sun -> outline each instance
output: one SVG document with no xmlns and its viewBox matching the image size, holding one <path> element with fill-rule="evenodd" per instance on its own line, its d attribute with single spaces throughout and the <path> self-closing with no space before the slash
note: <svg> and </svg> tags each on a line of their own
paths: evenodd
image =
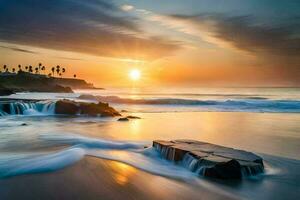
<svg viewBox="0 0 300 200">
<path fill-rule="evenodd" d="M 141 73 L 140 70 L 136 69 L 134 69 L 130 71 L 129 74 L 130 79 L 134 81 L 138 81 L 141 77 Z"/>
</svg>

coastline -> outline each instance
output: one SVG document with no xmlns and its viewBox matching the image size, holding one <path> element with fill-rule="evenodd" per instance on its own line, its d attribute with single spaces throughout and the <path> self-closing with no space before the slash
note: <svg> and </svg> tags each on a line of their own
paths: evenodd
<svg viewBox="0 0 300 200">
<path fill-rule="evenodd" d="M 49 77 L 45 75 L 28 73 L 30 72 L 19 71 L 18 73 L 10 73 L 8 72 L 4 73 L 0 73 L 0 96 L 3 96 L 13 94 L 17 92 L 44 92 L 67 93 L 73 93 L 73 89 L 95 89 L 92 83 L 87 83 L 85 80 L 72 78 L 63 78 Z"/>
</svg>

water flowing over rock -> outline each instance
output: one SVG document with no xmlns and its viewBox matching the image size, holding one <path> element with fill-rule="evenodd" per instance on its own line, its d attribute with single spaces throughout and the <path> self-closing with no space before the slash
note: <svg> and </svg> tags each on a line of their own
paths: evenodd
<svg viewBox="0 0 300 200">
<path fill-rule="evenodd" d="M 54 114 L 55 105 L 56 101 L 47 101 L 27 100 L 4 100 L 0 101 L 0 116 L 7 115 L 26 115 L 45 114 L 50 115 Z"/>
<path fill-rule="evenodd" d="M 110 107 L 108 103 L 103 103 L 101 102 L 95 103 L 77 102 L 69 100 L 60 100 L 56 102 L 55 113 L 58 114 L 66 114 L 73 115 L 77 114 L 90 115 L 96 116 L 99 115 L 103 117 L 109 117 L 120 116 L 120 113 L 115 110 L 114 108 Z"/>
<path fill-rule="evenodd" d="M 111 107 L 106 103 L 98 102 L 100 103 L 92 103 L 78 102 L 67 100 L 45 100 L 47 101 L 31 100 L 10 99 L 8 100 L 0 100 L 0 116 L 9 115 L 52 115 L 56 114 L 75 115 L 88 115 L 105 117 L 108 116 L 108 117 L 121 116 L 115 109 Z"/>
<path fill-rule="evenodd" d="M 182 165 L 192 171 L 202 176 L 223 179 L 240 179 L 245 176 L 249 176 L 258 174 L 264 172 L 264 167 L 262 158 L 250 152 L 235 149 L 212 144 L 193 140 L 182 140 L 166 141 L 158 140 L 153 142 L 153 147 L 161 153 L 162 157 L 166 159 Z"/>
</svg>

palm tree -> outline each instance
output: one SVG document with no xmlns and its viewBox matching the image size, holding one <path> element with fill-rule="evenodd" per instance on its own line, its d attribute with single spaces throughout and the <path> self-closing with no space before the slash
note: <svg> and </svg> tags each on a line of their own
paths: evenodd
<svg viewBox="0 0 300 200">
<path fill-rule="evenodd" d="M 78 76 L 75 74 L 72 76 L 75 78 Z"/>
<path fill-rule="evenodd" d="M 25 66 L 26 71 L 28 71 L 28 66 Z"/>
<path fill-rule="evenodd" d="M 48 77 L 51 77 L 52 75 L 52 73 L 50 73 L 49 72 Z"/>
<path fill-rule="evenodd" d="M 59 75 L 60 70 L 60 66 L 58 65 L 57 64 L 56 69 L 57 75 Z"/>
<path fill-rule="evenodd" d="M 42 66 L 41 70 L 44 71 L 45 71 L 45 66 Z"/>
<path fill-rule="evenodd" d="M 22 71 L 20 63 L 18 66 L 19 70 L 18 69 L 19 72 Z"/>
<path fill-rule="evenodd" d="M 39 68 L 37 67 L 36 66 L 35 71 L 36 74 L 39 73 Z"/>
<path fill-rule="evenodd" d="M 56 74 L 54 73 L 55 71 L 55 67 L 52 67 L 51 69 L 53 76 Z"/>
<path fill-rule="evenodd" d="M 42 63 L 39 63 L 38 66 L 38 71 L 40 72 L 42 65 Z"/>
<path fill-rule="evenodd" d="M 8 71 L 5 69 L 7 69 L 7 65 L 3 65 L 3 66 L 4 71 Z"/>
<path fill-rule="evenodd" d="M 15 68 L 12 68 L 12 72 L 15 73 Z"/>
<path fill-rule="evenodd" d="M 29 72 L 32 73 L 33 72 L 33 68 L 30 64 L 29 68 Z"/>
<path fill-rule="evenodd" d="M 65 68 L 62 68 L 62 73 L 63 75 L 66 71 Z"/>
</svg>

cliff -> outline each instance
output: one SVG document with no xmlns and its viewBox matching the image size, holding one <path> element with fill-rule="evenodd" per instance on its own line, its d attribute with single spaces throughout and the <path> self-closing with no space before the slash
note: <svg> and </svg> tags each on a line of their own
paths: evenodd
<svg viewBox="0 0 300 200">
<path fill-rule="evenodd" d="M 90 89 L 94 88 L 92 84 L 88 83 L 84 80 L 80 79 L 64 78 L 60 78 L 48 77 L 44 75 L 35 74 L 24 72 L 19 72 L 18 74 L 14 73 L 0 73 L 0 82 L 1 86 L 0 91 L 0 95 L 8 95 L 9 93 L 26 91 L 31 92 L 62 92 L 69 93 L 73 92 L 72 89 Z"/>
</svg>

